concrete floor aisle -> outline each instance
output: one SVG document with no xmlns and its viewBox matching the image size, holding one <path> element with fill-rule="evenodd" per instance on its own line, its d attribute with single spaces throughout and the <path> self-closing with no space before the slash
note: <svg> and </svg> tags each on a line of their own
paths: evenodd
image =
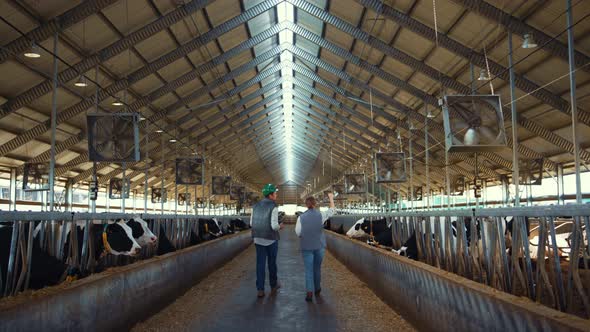
<svg viewBox="0 0 590 332">
<path fill-rule="evenodd" d="M 278 262 L 279 280 L 283 286 L 276 295 L 269 295 L 267 282 L 267 296 L 262 299 L 256 299 L 255 278 L 255 246 L 250 246 L 246 251 L 212 274 L 164 309 L 147 320 L 136 325 L 132 331 L 322 331 L 413 331 L 411 325 L 384 303 L 362 282 L 327 252 L 323 265 L 322 296 L 314 299 L 313 303 L 304 302 L 304 269 L 298 246 L 298 240 L 291 225 L 281 231 Z"/>
</svg>

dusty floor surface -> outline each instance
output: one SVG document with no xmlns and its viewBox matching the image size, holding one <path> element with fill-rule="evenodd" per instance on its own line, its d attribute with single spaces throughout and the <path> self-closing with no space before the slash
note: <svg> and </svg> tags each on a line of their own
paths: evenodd
<svg viewBox="0 0 590 332">
<path fill-rule="evenodd" d="M 282 287 L 276 295 L 269 295 L 267 281 L 267 296 L 262 299 L 256 299 L 255 276 L 255 250 L 252 246 L 198 284 L 170 305 L 147 320 L 136 325 L 132 331 L 316 331 L 414 331 L 413 327 L 384 303 L 364 284 L 331 255 L 327 253 L 323 265 L 322 296 L 314 299 L 313 303 L 304 302 L 304 268 L 298 248 L 298 242 L 292 227 L 287 227 L 281 233 L 278 262 L 279 278 Z"/>
</svg>

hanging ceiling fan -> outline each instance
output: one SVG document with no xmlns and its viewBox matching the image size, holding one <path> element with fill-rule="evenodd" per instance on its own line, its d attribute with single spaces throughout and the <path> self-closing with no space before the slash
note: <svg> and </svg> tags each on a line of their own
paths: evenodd
<svg viewBox="0 0 590 332">
<path fill-rule="evenodd" d="M 140 157 L 139 146 L 139 129 L 138 127 L 139 115 L 131 113 L 105 113 L 103 114 L 91 114 L 87 116 L 89 160 L 94 161 L 110 161 L 114 162 L 135 161 L 139 161 Z"/>
<path fill-rule="evenodd" d="M 499 96 L 491 95 L 460 95 L 456 96 L 445 96 L 445 103 L 443 104 L 444 122 L 446 138 L 446 147 L 449 152 L 475 152 L 496 151 L 506 147 L 507 141 L 504 127 L 504 123 Z"/>
</svg>

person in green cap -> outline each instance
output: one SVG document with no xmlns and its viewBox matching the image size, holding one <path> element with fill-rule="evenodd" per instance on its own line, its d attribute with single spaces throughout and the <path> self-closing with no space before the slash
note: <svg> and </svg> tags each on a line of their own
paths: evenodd
<svg viewBox="0 0 590 332">
<path fill-rule="evenodd" d="M 250 223 L 252 228 L 252 235 L 256 250 L 256 286 L 258 291 L 257 295 L 259 298 L 264 297 L 265 272 L 266 262 L 268 259 L 269 281 L 271 288 L 271 293 L 274 293 L 281 287 L 277 280 L 277 269 L 276 260 L 278 253 L 279 230 L 282 229 L 282 224 L 279 224 L 279 217 L 278 208 L 276 202 L 278 189 L 272 184 L 266 184 L 262 191 L 264 198 L 253 206 Z"/>
</svg>

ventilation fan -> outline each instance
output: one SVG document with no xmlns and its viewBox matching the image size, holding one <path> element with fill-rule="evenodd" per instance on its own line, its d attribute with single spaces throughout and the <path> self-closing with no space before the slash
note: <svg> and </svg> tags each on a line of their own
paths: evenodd
<svg viewBox="0 0 590 332">
<path fill-rule="evenodd" d="M 230 200 L 234 200 L 238 201 L 243 200 L 244 189 L 246 189 L 242 186 L 232 186 L 234 185 L 230 186 L 230 190 L 229 194 L 230 196 Z"/>
<path fill-rule="evenodd" d="M 452 196 L 461 196 L 464 194 L 465 188 L 465 177 L 457 175 L 451 177 L 450 182 L 451 191 L 450 194 Z"/>
<path fill-rule="evenodd" d="M 178 195 L 177 199 L 178 205 L 180 205 L 182 206 L 186 204 L 186 205 L 190 205 L 191 203 L 191 194 L 189 193 L 178 193 Z"/>
<path fill-rule="evenodd" d="M 398 192 L 393 192 L 391 196 L 392 203 L 397 203 L 399 198 L 399 196 Z"/>
<path fill-rule="evenodd" d="M 23 178 L 23 191 L 45 191 L 49 190 L 49 164 L 41 163 L 25 163 L 24 167 Z"/>
<path fill-rule="evenodd" d="M 195 203 L 197 208 L 204 208 L 205 206 L 205 204 L 203 198 L 197 197 Z"/>
<path fill-rule="evenodd" d="M 543 158 L 537 159 L 519 159 L 519 183 L 527 185 L 541 185 L 543 176 Z"/>
<path fill-rule="evenodd" d="M 245 199 L 246 203 L 252 206 L 258 202 L 259 200 L 258 194 L 253 192 L 248 192 L 246 193 L 246 197 Z"/>
<path fill-rule="evenodd" d="M 151 199 L 152 203 L 166 203 L 167 201 L 167 190 L 162 188 L 158 188 L 152 187 L 151 190 Z"/>
<path fill-rule="evenodd" d="M 186 158 L 182 159 L 176 159 L 176 184 L 197 185 L 202 185 L 204 173 L 203 160 L 199 158 Z"/>
<path fill-rule="evenodd" d="M 346 194 L 359 194 L 367 192 L 365 174 L 345 174 L 345 190 Z"/>
<path fill-rule="evenodd" d="M 414 201 L 422 201 L 423 199 L 423 189 L 420 185 L 420 187 L 414 187 L 413 198 Z"/>
<path fill-rule="evenodd" d="M 336 184 L 332 185 L 332 191 L 334 194 L 334 199 L 337 200 L 346 200 L 346 198 L 344 195 L 345 190 L 345 186 L 341 184 Z"/>
<path fill-rule="evenodd" d="M 226 195 L 230 194 L 231 184 L 231 177 L 225 176 L 213 176 L 212 179 L 212 194 L 217 195 Z"/>
<path fill-rule="evenodd" d="M 103 114 L 87 115 L 89 160 L 94 161 L 128 162 L 140 160 L 138 118 L 138 114 L 128 113 L 118 113 L 114 114 L 107 113 Z"/>
<path fill-rule="evenodd" d="M 405 159 L 405 153 L 401 152 L 396 152 L 394 153 L 376 153 L 375 156 L 374 161 L 376 180 L 377 183 L 398 183 L 405 182 L 407 178 L 406 174 Z"/>
<path fill-rule="evenodd" d="M 496 151 L 505 148 L 507 144 L 507 140 L 504 127 L 504 122 L 500 99 L 498 95 L 456 95 L 452 96 L 445 96 L 443 106 L 444 123 L 446 142 L 446 149 L 450 152 L 475 152 Z"/>
<path fill-rule="evenodd" d="M 125 179 L 125 181 L 123 181 L 123 179 L 115 178 L 109 180 L 109 198 L 112 199 L 121 199 L 123 195 L 123 189 L 124 189 L 124 198 L 127 199 L 129 198 L 130 188 L 130 179 Z M 125 189 L 123 186 L 124 185 Z"/>
</svg>

